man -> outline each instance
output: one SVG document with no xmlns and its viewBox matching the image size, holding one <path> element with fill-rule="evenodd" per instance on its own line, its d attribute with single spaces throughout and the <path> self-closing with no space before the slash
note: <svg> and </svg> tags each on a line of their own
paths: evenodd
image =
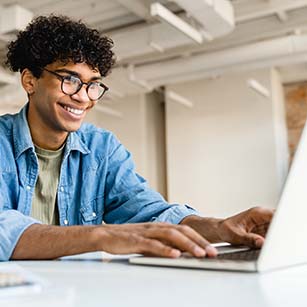
<svg viewBox="0 0 307 307">
<path fill-rule="evenodd" d="M 28 96 L 28 102 L 19 114 L 0 116 L 0 175 L 0 260 L 15 259 L 47 259 L 89 251 L 104 251 L 114 253 L 141 253 L 177 258 L 183 250 L 197 257 L 215 256 L 217 251 L 209 242 L 227 241 L 236 244 L 245 244 L 260 248 L 273 213 L 268 209 L 254 208 L 224 220 L 200 217 L 198 213 L 188 206 L 170 205 L 157 193 L 148 188 L 144 179 L 135 173 L 130 154 L 111 133 L 88 124 L 82 124 L 84 118 L 108 89 L 102 82 L 114 63 L 114 55 L 112 51 L 112 41 L 80 22 L 75 22 L 66 17 L 51 16 L 35 18 L 8 47 L 7 64 L 12 70 L 21 72 L 21 83 Z"/>
</svg>

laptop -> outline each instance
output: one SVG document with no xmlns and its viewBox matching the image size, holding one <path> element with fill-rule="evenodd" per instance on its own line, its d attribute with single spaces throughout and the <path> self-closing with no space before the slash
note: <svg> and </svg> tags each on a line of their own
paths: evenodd
<svg viewBox="0 0 307 307">
<path fill-rule="evenodd" d="M 240 271 L 261 272 L 307 263 L 307 175 L 307 123 L 305 125 L 294 159 L 275 212 L 266 236 L 265 242 L 261 250 L 252 250 L 245 247 L 222 246 L 219 250 L 219 255 L 214 258 L 195 258 L 191 256 L 185 255 L 175 259 L 167 258 L 138 256 L 129 258 L 129 262 L 134 264 L 177 267 L 220 270 L 231 270 Z"/>
</svg>

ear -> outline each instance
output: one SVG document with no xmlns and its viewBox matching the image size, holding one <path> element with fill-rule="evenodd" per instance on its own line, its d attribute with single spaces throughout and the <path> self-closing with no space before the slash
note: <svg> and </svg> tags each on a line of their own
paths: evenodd
<svg viewBox="0 0 307 307">
<path fill-rule="evenodd" d="M 32 72 L 28 69 L 27 68 L 23 70 L 21 74 L 21 82 L 23 87 L 29 96 L 30 96 L 35 93 L 36 84 L 37 82 L 37 78 L 33 76 Z"/>
</svg>

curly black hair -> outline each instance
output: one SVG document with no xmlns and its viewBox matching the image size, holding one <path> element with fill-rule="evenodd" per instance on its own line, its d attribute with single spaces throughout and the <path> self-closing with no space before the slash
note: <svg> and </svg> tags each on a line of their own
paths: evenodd
<svg viewBox="0 0 307 307">
<path fill-rule="evenodd" d="M 93 68 L 97 68 L 102 76 L 106 76 L 115 62 L 115 57 L 112 49 L 113 45 L 113 41 L 109 38 L 100 34 L 98 30 L 90 28 L 80 21 L 74 21 L 68 17 L 62 16 L 51 15 L 49 16 L 41 16 L 33 19 L 24 31 L 20 31 L 16 40 L 10 42 L 8 46 L 7 59 L 5 63 L 12 71 L 21 72 L 27 67 L 37 79 L 41 76 L 43 68 L 47 65 L 59 60 L 65 63 L 72 61 L 75 63 L 85 62 Z"/>
</svg>

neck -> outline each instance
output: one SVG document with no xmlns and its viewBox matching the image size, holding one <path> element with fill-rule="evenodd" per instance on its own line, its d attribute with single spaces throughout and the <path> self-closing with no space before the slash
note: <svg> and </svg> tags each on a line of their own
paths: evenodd
<svg viewBox="0 0 307 307">
<path fill-rule="evenodd" d="M 41 120 L 37 115 L 36 117 L 34 112 L 28 112 L 28 123 L 33 143 L 39 147 L 44 149 L 51 150 L 57 150 L 63 145 L 67 138 L 69 132 L 63 131 L 54 131 Z"/>
<path fill-rule="evenodd" d="M 49 150 L 56 150 L 60 148 L 65 142 L 68 135 L 68 133 L 60 137 L 61 136 L 56 136 L 50 133 L 48 134 L 47 132 L 43 134 L 43 139 L 41 136 L 41 132 L 40 135 L 36 135 L 36 133 L 32 131 L 31 126 L 30 128 L 32 139 L 34 144 L 41 148 Z"/>
</svg>

